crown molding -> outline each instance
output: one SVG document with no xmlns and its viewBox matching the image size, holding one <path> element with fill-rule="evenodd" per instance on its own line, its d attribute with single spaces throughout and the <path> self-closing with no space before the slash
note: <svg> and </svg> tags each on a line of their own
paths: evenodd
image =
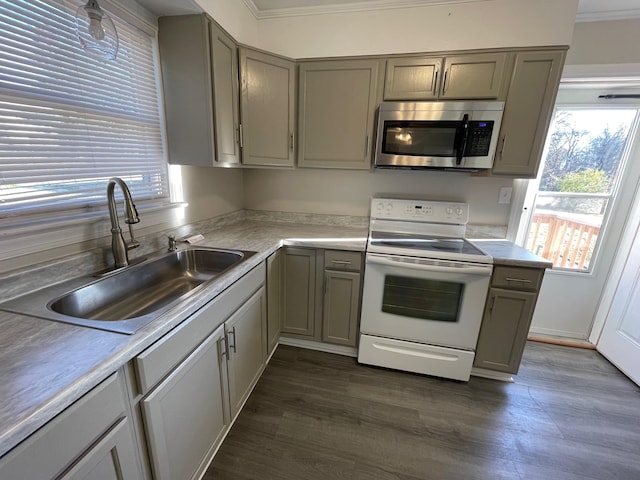
<svg viewBox="0 0 640 480">
<path fill-rule="evenodd" d="M 348 13 L 368 11 L 397 9 L 406 8 L 444 5 L 474 3 L 489 1 L 487 0 L 378 0 L 345 4 L 301 7 L 284 8 L 268 10 L 261 10 L 257 8 L 253 0 L 242 0 L 248 9 L 257 20 L 272 18 L 329 14 Z"/>
<path fill-rule="evenodd" d="M 578 13 L 576 16 L 576 22 L 584 22 L 607 21 L 635 19 L 640 18 L 640 9 L 629 9 L 625 10 L 607 11 Z"/>
</svg>

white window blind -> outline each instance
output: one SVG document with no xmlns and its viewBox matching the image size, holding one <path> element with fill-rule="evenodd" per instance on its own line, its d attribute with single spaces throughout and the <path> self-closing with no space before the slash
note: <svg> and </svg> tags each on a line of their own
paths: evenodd
<svg viewBox="0 0 640 480">
<path fill-rule="evenodd" d="M 109 62 L 93 59 L 84 54 L 75 37 L 74 17 L 77 6 L 67 0 L 0 0 L 0 226 L 20 225 L 35 219 L 55 220 L 102 209 L 106 203 L 106 182 L 112 176 L 122 177 L 129 186 L 136 204 L 169 202 L 169 191 L 158 92 L 156 39 L 110 13 L 118 31 L 120 43 L 117 59 Z"/>
</svg>

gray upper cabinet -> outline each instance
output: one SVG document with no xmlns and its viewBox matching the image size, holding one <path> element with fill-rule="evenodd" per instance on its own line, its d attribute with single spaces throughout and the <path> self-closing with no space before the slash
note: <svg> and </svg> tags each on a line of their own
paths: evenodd
<svg viewBox="0 0 640 480">
<path fill-rule="evenodd" d="M 497 151 L 492 173 L 516 176 L 520 178 L 536 178 L 559 84 L 566 51 L 564 49 L 538 52 L 520 52 L 515 54 L 515 62 L 507 97 Z"/>
<path fill-rule="evenodd" d="M 238 105 L 238 69 L 236 47 L 233 39 L 226 34 L 206 14 L 163 17 L 159 18 L 159 46 L 164 93 L 169 161 L 173 164 L 200 166 L 226 166 L 239 164 Z"/>
<path fill-rule="evenodd" d="M 240 47 L 241 105 L 241 129 L 242 161 L 243 165 L 278 166 L 294 166 L 295 158 L 295 63 L 284 58 Z"/>
<path fill-rule="evenodd" d="M 332 61 L 302 62 L 299 67 L 299 140 L 298 163 L 299 167 L 312 167 L 358 169 L 370 169 L 372 139 L 375 111 L 380 100 L 378 90 L 381 82 L 382 60 L 340 60 Z"/>
<path fill-rule="evenodd" d="M 211 51 L 213 68 L 215 131 L 217 162 L 226 165 L 240 165 L 239 119 L 239 72 L 237 47 L 234 40 L 228 35 L 214 22 L 209 22 Z"/>
<path fill-rule="evenodd" d="M 508 54 L 503 52 L 441 57 L 422 57 L 396 58 L 387 60 L 384 94 L 384 100 L 424 100 L 447 99 L 496 99 L 504 96 L 504 77 L 507 64 Z"/>
</svg>

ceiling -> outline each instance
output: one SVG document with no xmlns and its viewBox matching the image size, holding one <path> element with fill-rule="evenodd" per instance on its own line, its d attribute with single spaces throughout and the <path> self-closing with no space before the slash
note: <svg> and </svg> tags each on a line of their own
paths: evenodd
<svg viewBox="0 0 640 480">
<path fill-rule="evenodd" d="M 399 8 L 421 5 L 441 5 L 449 3 L 466 3 L 488 1 L 486 0 L 242 0 L 257 19 L 282 16 L 309 15 L 323 13 Z M 632 18 L 640 18 L 640 0 L 579 0 L 579 4 L 576 21 L 610 20 Z M 160 16 L 185 14 L 203 11 L 195 0 L 136 0 L 154 14 Z"/>
</svg>

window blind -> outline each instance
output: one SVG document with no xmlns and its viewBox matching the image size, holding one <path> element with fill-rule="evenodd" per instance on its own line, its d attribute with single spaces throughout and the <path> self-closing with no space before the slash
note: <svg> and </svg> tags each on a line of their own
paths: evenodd
<svg viewBox="0 0 640 480">
<path fill-rule="evenodd" d="M 169 203 L 169 190 L 162 129 L 156 59 L 157 55 L 155 38 L 109 13 L 117 28 L 120 43 L 116 61 L 105 62 L 86 56 L 76 40 L 74 19 L 76 6 L 67 0 L 0 0 L 0 225 L 17 224 L 29 219 L 45 217 L 52 220 L 67 218 L 70 212 L 89 212 L 106 205 L 106 184 L 109 177 L 117 176 L 126 181 L 136 202 Z"/>
</svg>

